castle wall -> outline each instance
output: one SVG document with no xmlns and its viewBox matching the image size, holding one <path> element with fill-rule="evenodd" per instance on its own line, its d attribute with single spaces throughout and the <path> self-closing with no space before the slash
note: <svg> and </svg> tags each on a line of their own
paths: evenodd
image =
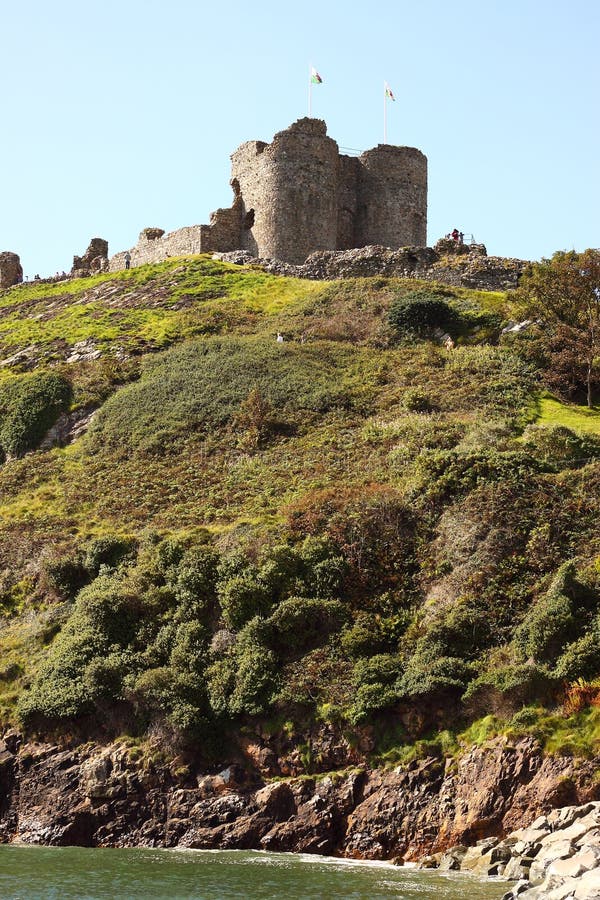
<svg viewBox="0 0 600 900">
<path fill-rule="evenodd" d="M 244 144 L 232 156 L 232 180 L 239 188 L 243 203 L 245 228 L 242 237 L 242 247 L 263 257 L 273 257 L 295 263 L 302 263 L 310 253 L 318 249 L 335 249 L 337 241 L 338 146 L 326 133 L 325 123 L 315 119 L 301 119 L 289 128 L 277 134 L 270 145 L 254 142 Z"/>
<path fill-rule="evenodd" d="M 359 156 L 360 168 L 357 203 L 358 208 L 355 246 L 379 245 L 394 248 L 409 246 L 425 246 L 427 241 L 427 158 L 415 148 L 380 145 Z"/>
<path fill-rule="evenodd" d="M 161 262 L 172 256 L 191 255 L 203 252 L 202 247 L 202 232 L 209 226 L 194 225 L 179 229 L 155 238 L 148 237 L 145 232 L 141 233 L 138 242 L 130 251 L 132 267 L 153 263 Z M 117 271 L 125 268 L 125 250 L 112 256 L 109 262 L 109 271 Z"/>
</svg>

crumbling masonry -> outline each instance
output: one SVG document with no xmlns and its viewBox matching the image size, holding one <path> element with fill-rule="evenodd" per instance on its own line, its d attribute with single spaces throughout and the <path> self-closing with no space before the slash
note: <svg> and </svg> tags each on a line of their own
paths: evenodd
<svg viewBox="0 0 600 900">
<path fill-rule="evenodd" d="M 161 261 L 171 256 L 243 249 L 261 258 L 270 258 L 298 264 L 316 250 L 342 250 L 373 245 L 395 248 L 426 245 L 427 209 L 427 159 L 415 148 L 379 145 L 357 157 L 340 154 L 338 144 L 327 135 L 325 121 L 304 117 L 275 136 L 271 144 L 260 141 L 245 142 L 233 154 L 231 183 L 234 193 L 233 206 L 212 213 L 209 225 L 190 226 L 165 235 L 161 229 L 144 229 L 137 245 L 130 251 L 132 265 Z M 124 269 L 124 253 L 118 253 L 110 261 L 110 270 Z"/>
</svg>

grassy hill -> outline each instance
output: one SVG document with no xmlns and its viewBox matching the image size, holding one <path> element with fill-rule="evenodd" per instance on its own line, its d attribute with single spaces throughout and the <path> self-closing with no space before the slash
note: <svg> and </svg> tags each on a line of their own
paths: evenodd
<svg viewBox="0 0 600 900">
<path fill-rule="evenodd" d="M 310 720 L 333 722 L 349 733 L 370 724 L 381 737 L 376 752 L 396 759 L 418 751 L 418 742 L 476 740 L 498 731 L 534 731 L 552 746 L 590 752 L 596 747 L 600 620 L 600 412 L 585 413 L 543 394 L 544 374 L 533 361 L 530 337 L 499 339 L 502 322 L 514 314 L 507 296 L 391 278 L 322 282 L 300 281 L 197 257 L 54 285 L 24 285 L 0 294 L 0 604 L 0 719 L 39 733 L 162 733 L 171 741 L 209 744 L 257 718 L 295 728 Z M 428 332 L 400 334 L 387 317 L 391 307 L 429 297 L 450 310 L 455 349 L 447 350 Z M 86 433 L 60 447 L 43 438 L 58 418 L 64 436 L 78 419 L 93 414 Z"/>
</svg>

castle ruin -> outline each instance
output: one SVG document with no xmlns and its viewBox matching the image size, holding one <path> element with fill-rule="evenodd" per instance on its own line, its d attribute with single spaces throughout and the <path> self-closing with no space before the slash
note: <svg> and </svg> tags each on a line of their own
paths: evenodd
<svg viewBox="0 0 600 900">
<path fill-rule="evenodd" d="M 343 250 L 373 245 L 395 248 L 426 245 L 427 211 L 427 159 L 418 149 L 381 144 L 357 157 L 341 154 L 337 143 L 327 135 L 325 121 L 304 117 L 275 135 L 272 142 L 250 141 L 243 144 L 232 154 L 232 185 L 234 198 L 231 208 L 214 211 L 208 225 L 190 226 L 165 235 L 160 229 L 144 229 L 135 247 L 130 250 L 132 266 L 161 261 L 171 256 L 211 252 L 248 251 L 255 256 L 299 264 L 316 250 Z M 110 267 L 112 271 L 124 268 L 124 252 L 111 257 Z"/>
</svg>

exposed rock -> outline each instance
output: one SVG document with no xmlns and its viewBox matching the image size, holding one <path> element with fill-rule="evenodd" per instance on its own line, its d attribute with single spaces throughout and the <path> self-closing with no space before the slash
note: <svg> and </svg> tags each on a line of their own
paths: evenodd
<svg viewBox="0 0 600 900">
<path fill-rule="evenodd" d="M 548 799 L 559 797 L 563 774 L 568 771 L 569 791 L 583 797 L 596 790 L 594 761 L 580 761 L 575 774 L 572 759 L 544 758 L 535 742 L 524 740 L 511 747 L 500 739 L 454 760 L 425 759 L 385 772 L 360 767 L 337 775 L 264 782 L 265 761 L 279 773 L 296 765 L 294 748 L 269 744 L 266 735 L 249 736 L 220 772 L 194 770 L 193 760 L 180 758 L 158 765 L 133 759 L 123 745 L 98 746 L 91 743 L 69 751 L 52 745 L 32 744 L 21 747 L 14 733 L 0 743 L 0 840 L 47 844 L 256 849 L 333 854 L 362 859 L 420 860 L 419 865 L 449 871 L 467 871 L 479 877 L 498 876 L 518 880 L 507 894 L 507 898 L 594 897 L 600 869 L 600 801 L 553 811 Z M 323 742 L 326 764 L 344 750 L 338 735 L 325 729 L 309 737 Z M 519 818 L 532 823 L 503 838 L 503 822 Z"/>
<path fill-rule="evenodd" d="M 234 250 L 236 251 L 224 252 L 223 253 L 217 252 L 212 254 L 213 259 L 237 265 L 246 265 L 256 263 L 257 259 L 249 251 L 241 250 Z"/>
<path fill-rule="evenodd" d="M 22 282 L 23 280 L 23 270 L 21 265 L 19 256 L 15 253 L 8 251 L 0 252 L 0 289 L 6 289 Z"/>
<path fill-rule="evenodd" d="M 41 442 L 39 448 L 41 450 L 46 450 L 56 446 L 61 447 L 66 446 L 84 434 L 89 427 L 97 411 L 84 408 L 70 413 L 64 413 L 60 415 L 57 421 L 54 425 L 47 433 Z"/>
<path fill-rule="evenodd" d="M 87 339 L 77 342 L 72 346 L 71 351 L 66 360 L 69 363 L 98 359 L 102 354 L 91 337 Z"/>
<path fill-rule="evenodd" d="M 101 238 L 92 238 L 88 247 L 82 257 L 74 255 L 71 273 L 71 277 L 85 277 L 98 272 L 108 271 L 108 242 Z"/>
</svg>

